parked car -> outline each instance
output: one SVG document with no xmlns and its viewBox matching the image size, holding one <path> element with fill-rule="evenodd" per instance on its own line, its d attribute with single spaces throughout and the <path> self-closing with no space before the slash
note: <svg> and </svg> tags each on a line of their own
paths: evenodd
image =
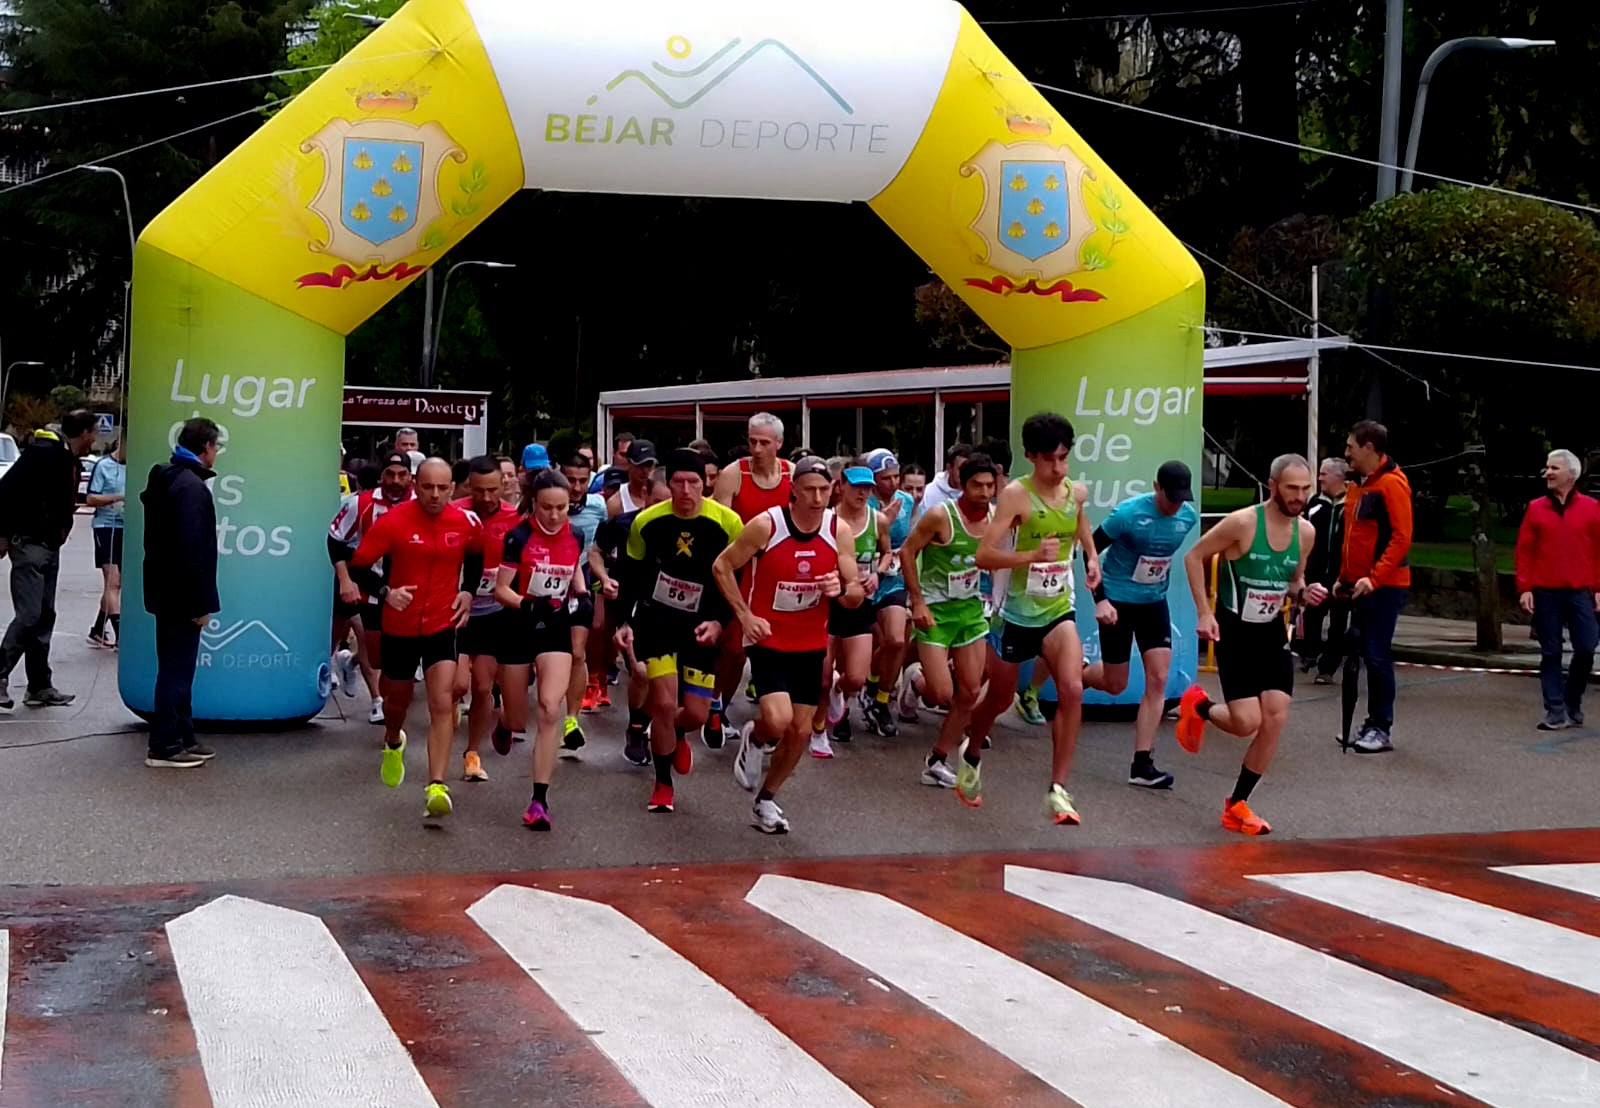
<svg viewBox="0 0 1600 1108">
<path fill-rule="evenodd" d="M 94 468 L 100 457 L 99 455 L 85 455 L 79 459 L 80 473 L 77 494 L 77 502 L 82 505 L 86 500 L 90 481 Z"/>
<path fill-rule="evenodd" d="M 0 476 L 4 475 L 18 459 L 20 455 L 20 451 L 15 440 L 10 434 L 0 433 Z"/>
</svg>

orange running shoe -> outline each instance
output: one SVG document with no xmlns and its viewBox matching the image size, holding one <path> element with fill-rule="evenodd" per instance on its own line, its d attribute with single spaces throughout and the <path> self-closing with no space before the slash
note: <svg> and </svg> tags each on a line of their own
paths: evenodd
<svg viewBox="0 0 1600 1108">
<path fill-rule="evenodd" d="M 602 683 L 596 690 L 597 694 L 596 705 L 597 709 L 607 708 L 610 707 L 612 702 L 608 686 Z"/>
<path fill-rule="evenodd" d="M 601 690 L 601 683 L 595 676 L 591 676 L 584 690 L 581 703 L 581 712 L 590 713 L 596 710 Z"/>
<path fill-rule="evenodd" d="M 657 783 L 654 787 L 646 810 L 653 813 L 669 813 L 674 811 L 674 786 Z"/>
<path fill-rule="evenodd" d="M 1221 818 L 1221 825 L 1225 830 L 1249 836 L 1267 835 L 1271 833 L 1271 825 L 1253 812 L 1245 801 L 1231 802 L 1225 798 L 1224 808 Z"/>
<path fill-rule="evenodd" d="M 680 734 L 673 755 L 673 770 L 679 776 L 685 776 L 691 773 L 693 763 L 691 746 L 685 737 Z"/>
<path fill-rule="evenodd" d="M 1198 753 L 1203 745 L 1205 721 L 1198 716 L 1198 705 L 1208 696 L 1201 685 L 1195 684 L 1185 691 L 1180 700 L 1175 735 L 1177 741 L 1181 747 L 1191 754 Z"/>
</svg>

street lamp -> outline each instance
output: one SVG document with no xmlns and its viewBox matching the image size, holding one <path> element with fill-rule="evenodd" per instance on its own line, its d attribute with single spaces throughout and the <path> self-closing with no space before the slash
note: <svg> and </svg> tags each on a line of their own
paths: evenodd
<svg viewBox="0 0 1600 1108">
<path fill-rule="evenodd" d="M 387 18 L 365 13 L 347 12 L 339 13 L 341 18 L 349 19 L 370 27 L 379 27 L 387 22 Z"/>
<path fill-rule="evenodd" d="M 32 360 L 25 361 L 14 361 L 6 367 L 3 377 L 0 377 L 0 430 L 4 425 L 5 398 L 12 376 L 12 370 L 20 366 L 31 366 L 36 367 L 45 366 L 44 362 Z"/>
<path fill-rule="evenodd" d="M 1555 40 L 1530 40 L 1521 38 L 1493 37 L 1459 37 L 1447 41 L 1434 50 L 1424 65 L 1419 79 L 1400 187 L 1401 192 L 1412 192 L 1414 173 L 1429 85 L 1439 65 L 1449 56 L 1461 50 L 1480 50 L 1494 52 L 1503 52 L 1556 45 Z"/>
<path fill-rule="evenodd" d="M 439 343 L 447 300 L 450 278 L 457 269 L 470 266 L 480 266 L 492 269 L 517 269 L 516 263 L 510 263 L 482 260 L 466 260 L 452 264 L 446 273 L 441 293 L 438 311 L 430 341 L 425 365 L 426 377 L 423 383 L 423 387 L 434 387 L 434 373 Z"/>
<path fill-rule="evenodd" d="M 126 427 L 126 405 L 127 383 L 130 367 L 131 348 L 130 323 L 131 299 L 131 281 L 137 236 L 135 231 L 126 177 L 115 168 L 89 164 L 79 167 L 86 171 L 116 176 L 121 186 L 130 243 L 130 269 L 128 278 L 125 282 L 124 313 L 122 324 L 123 356 L 121 371 L 118 384 L 119 395 L 118 427 Z"/>
</svg>

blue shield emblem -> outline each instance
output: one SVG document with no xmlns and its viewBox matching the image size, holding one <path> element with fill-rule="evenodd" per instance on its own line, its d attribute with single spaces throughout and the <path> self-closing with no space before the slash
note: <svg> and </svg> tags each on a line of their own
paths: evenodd
<svg viewBox="0 0 1600 1108">
<path fill-rule="evenodd" d="M 380 245 L 410 230 L 415 226 L 420 198 L 423 146 L 421 142 L 370 140 L 348 137 L 343 140 L 343 169 L 341 203 L 341 223 L 348 230 L 373 245 Z"/>
<path fill-rule="evenodd" d="M 1068 176 L 1063 162 L 1019 161 L 1001 160 L 998 241 L 1012 251 L 1034 262 L 1066 245 L 1069 240 L 1069 215 Z"/>
</svg>

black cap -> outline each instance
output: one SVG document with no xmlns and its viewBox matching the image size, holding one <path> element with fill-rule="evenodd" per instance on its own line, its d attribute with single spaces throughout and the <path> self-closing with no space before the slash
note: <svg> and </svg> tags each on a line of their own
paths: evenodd
<svg viewBox="0 0 1600 1108">
<path fill-rule="evenodd" d="M 405 468 L 408 472 L 412 469 L 410 458 L 406 453 L 398 451 L 391 451 L 384 456 L 379 469 L 384 470 L 392 466 L 399 466 Z"/>
<path fill-rule="evenodd" d="M 658 461 L 658 459 L 654 445 L 649 440 L 635 439 L 628 447 L 628 459 L 631 464 L 638 465 Z"/>
<path fill-rule="evenodd" d="M 691 472 L 697 474 L 704 484 L 706 471 L 706 458 L 696 450 L 680 448 L 675 450 L 669 455 L 666 465 L 666 474 L 669 480 L 675 474 L 681 472 Z"/>
<path fill-rule="evenodd" d="M 1161 465 L 1158 471 L 1156 481 L 1157 485 L 1169 500 L 1180 503 L 1193 500 L 1191 471 L 1185 463 L 1177 460 L 1169 460 Z"/>
<path fill-rule="evenodd" d="M 807 455 L 794 463 L 791 480 L 796 481 L 803 476 L 812 475 L 819 475 L 827 479 L 831 482 L 832 474 L 825 459 L 815 455 Z"/>
</svg>

